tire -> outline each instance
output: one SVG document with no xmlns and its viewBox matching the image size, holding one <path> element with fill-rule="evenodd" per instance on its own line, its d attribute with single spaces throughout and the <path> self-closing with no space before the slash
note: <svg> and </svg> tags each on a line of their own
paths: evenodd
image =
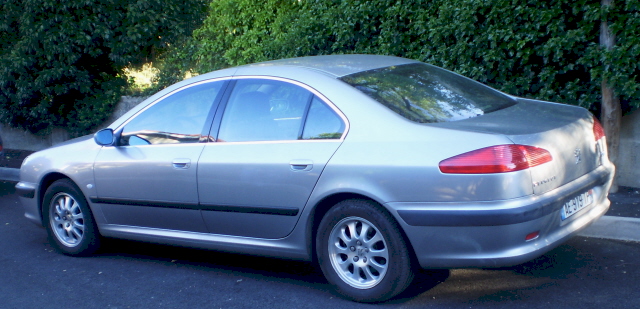
<svg viewBox="0 0 640 309">
<path fill-rule="evenodd" d="M 43 201 L 43 217 L 50 243 L 59 251 L 64 254 L 72 256 L 83 256 L 90 255 L 96 251 L 100 245 L 100 237 L 93 216 L 86 200 L 83 194 L 73 182 L 67 179 L 62 179 L 56 181 L 48 187 L 45 193 Z"/>
<path fill-rule="evenodd" d="M 378 302 L 387 300 L 397 295 L 406 289 L 413 279 L 413 272 L 411 254 L 397 223 L 391 216 L 382 210 L 378 204 L 367 200 L 345 200 L 332 207 L 324 216 L 319 226 L 316 238 L 316 250 L 320 267 L 327 280 L 335 287 L 338 293 L 349 299 L 361 302 Z"/>
</svg>

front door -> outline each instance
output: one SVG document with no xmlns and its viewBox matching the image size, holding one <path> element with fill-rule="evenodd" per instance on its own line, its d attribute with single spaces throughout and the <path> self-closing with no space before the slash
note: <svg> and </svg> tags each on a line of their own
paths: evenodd
<svg viewBox="0 0 640 309">
<path fill-rule="evenodd" d="M 212 119 L 212 107 L 223 90 L 225 81 L 203 82 L 183 88 L 155 102 L 132 118 L 115 134 L 120 137 L 115 147 L 103 147 L 95 160 L 94 171 L 97 197 L 91 199 L 95 203 L 99 203 L 109 224 L 146 227 L 186 231 L 207 232 L 199 208 L 196 179 L 197 163 L 205 144 L 203 131 L 207 131 Z"/>
</svg>

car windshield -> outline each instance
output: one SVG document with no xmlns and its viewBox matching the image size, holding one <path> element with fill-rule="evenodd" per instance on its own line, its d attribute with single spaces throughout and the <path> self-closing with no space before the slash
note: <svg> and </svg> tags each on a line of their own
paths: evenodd
<svg viewBox="0 0 640 309">
<path fill-rule="evenodd" d="M 434 123 L 460 120 L 482 115 L 514 105 L 515 100 L 499 92 L 481 84 L 446 70 L 431 65 L 414 63 L 366 71 L 345 76 L 341 79 L 402 116 L 412 121 L 420 123 Z"/>
</svg>

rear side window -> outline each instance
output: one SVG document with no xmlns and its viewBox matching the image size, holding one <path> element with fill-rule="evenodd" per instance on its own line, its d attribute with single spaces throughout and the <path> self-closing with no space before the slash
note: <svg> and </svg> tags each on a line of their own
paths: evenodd
<svg viewBox="0 0 640 309">
<path fill-rule="evenodd" d="M 434 123 L 460 120 L 475 117 L 508 107 L 515 104 L 515 100 L 495 90 L 476 82 L 446 70 L 428 64 L 417 63 L 389 67 L 362 72 L 342 77 L 341 80 L 353 86 L 398 114 L 412 121 L 420 123 Z"/>
<path fill-rule="evenodd" d="M 309 91 L 296 85 L 280 81 L 253 79 L 245 79 L 237 81 L 224 111 L 218 136 L 218 142 L 272 141 L 279 140 L 297 140 L 300 128 L 303 121 L 306 107 L 311 99 L 312 95 Z"/>
<path fill-rule="evenodd" d="M 285 141 L 298 140 L 340 139 L 344 133 L 345 125 L 342 119 L 324 102 L 308 90 L 300 86 L 282 81 L 263 79 L 242 79 L 237 81 L 231 93 L 223 114 L 218 135 L 217 142 Z"/>
<path fill-rule="evenodd" d="M 326 105 L 318 98 L 314 96 L 307 116 L 302 136 L 302 139 L 339 139 L 342 135 L 344 131 L 344 124 L 339 116 L 330 108 Z"/>
</svg>

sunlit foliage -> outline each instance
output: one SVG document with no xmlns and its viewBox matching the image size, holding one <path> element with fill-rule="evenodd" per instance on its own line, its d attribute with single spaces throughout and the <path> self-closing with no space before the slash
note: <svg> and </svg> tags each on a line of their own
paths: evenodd
<svg viewBox="0 0 640 309">
<path fill-rule="evenodd" d="M 107 118 L 118 100 L 127 81 L 123 74 L 124 67 L 140 65 L 151 59 L 179 38 L 189 36 L 194 28 L 198 27 L 206 11 L 206 4 L 201 0 L 171 1 L 73 0 L 24 0 L 20 1 L 2 0 L 0 7 L 3 18 L 0 22 L 0 121 L 35 132 L 47 131 L 54 126 L 67 127 L 74 136 L 84 133 Z"/>
<path fill-rule="evenodd" d="M 598 0 L 523 1 L 517 0 L 370 0 L 366 1 L 350 0 L 270 0 L 262 3 L 246 0 L 218 0 L 211 3 L 208 17 L 203 26 L 194 33 L 188 49 L 183 49 L 181 66 L 175 72 L 184 72 L 187 68 L 198 73 L 245 63 L 296 56 L 342 53 L 361 53 L 395 55 L 423 61 L 450 69 L 514 95 L 561 102 L 596 108 L 600 101 L 600 81 L 605 74 L 614 85 L 623 102 L 636 106 L 640 105 L 640 70 L 637 59 L 640 59 L 640 3 L 636 0 L 616 1 L 614 8 L 606 11 Z M 612 51 L 606 51 L 598 45 L 599 26 L 602 19 L 607 19 L 617 37 L 617 45 Z"/>
</svg>

